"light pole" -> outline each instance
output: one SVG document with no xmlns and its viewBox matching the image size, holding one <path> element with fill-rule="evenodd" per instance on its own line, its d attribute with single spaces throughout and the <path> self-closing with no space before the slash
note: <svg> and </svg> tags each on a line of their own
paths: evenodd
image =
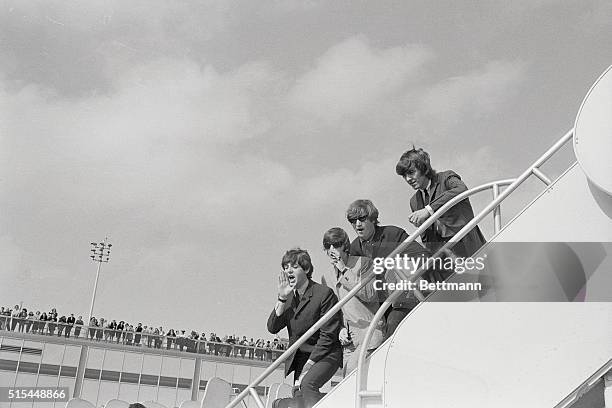
<svg viewBox="0 0 612 408">
<path fill-rule="evenodd" d="M 101 264 L 109 262 L 110 256 L 110 250 L 113 244 L 107 243 L 108 238 L 105 237 L 104 241 L 100 243 L 91 242 L 90 244 L 92 248 L 90 257 L 94 262 L 98 263 L 95 281 L 92 296 L 91 302 L 90 309 L 87 322 L 88 326 L 92 318 L 99 277 L 100 272 L 101 268 Z"/>
<path fill-rule="evenodd" d="M 91 242 L 92 249 L 90 257 L 94 262 L 98 263 L 95 281 L 92 296 L 88 319 L 86 324 L 88 330 L 92 318 L 100 271 L 101 269 L 101 264 L 109 262 L 110 256 L 110 251 L 112 244 L 108 243 L 108 238 L 106 236 L 104 241 L 100 243 Z M 80 398 L 83 384 L 89 346 L 85 345 L 81 345 L 80 356 L 75 379 L 75 384 L 73 392 L 73 398 Z"/>
</svg>

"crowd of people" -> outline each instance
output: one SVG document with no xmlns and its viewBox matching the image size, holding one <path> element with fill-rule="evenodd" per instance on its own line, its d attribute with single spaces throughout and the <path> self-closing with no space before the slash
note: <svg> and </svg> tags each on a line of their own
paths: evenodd
<svg viewBox="0 0 612 408">
<path fill-rule="evenodd" d="M 0 330 L 14 331 L 34 334 L 63 337 L 67 338 L 74 337 L 87 339 L 93 341 L 102 341 L 141 347 L 173 349 L 188 352 L 221 356 L 272 361 L 278 357 L 286 347 L 286 343 L 276 338 L 269 340 L 248 338 L 245 336 L 227 335 L 222 338 L 212 331 L 208 336 L 203 332 L 170 329 L 166 330 L 161 326 L 157 327 L 144 325 L 140 322 L 135 326 L 127 322 L 92 317 L 88 325 L 85 325 L 81 315 L 75 318 L 74 314 L 60 316 L 54 307 L 49 312 L 31 311 L 16 304 L 13 308 L 7 307 L 0 307 Z"/>
<path fill-rule="evenodd" d="M 391 297 L 392 292 L 379 283 L 399 282 L 403 277 L 398 267 L 385 265 L 381 274 L 374 273 L 374 264 L 392 254 L 410 237 L 403 228 L 392 225 L 379 225 L 379 211 L 370 199 L 352 201 L 345 213 L 346 219 L 357 236 L 352 242 L 346 231 L 339 227 L 330 228 L 323 235 L 322 246 L 332 265 L 335 280 L 330 287 L 312 281 L 313 266 L 309 253 L 302 248 L 289 249 L 282 258 L 276 303 L 268 319 L 267 325 L 269 332 L 275 334 L 287 328 L 290 347 L 304 335 L 343 298 L 358 285 L 363 286 L 340 310 L 307 339 L 292 356 L 285 361 L 285 374 L 294 373 L 294 397 L 275 400 L 272 407 L 281 408 L 295 407 L 310 408 L 324 396 L 319 390 L 341 367 L 347 373 L 356 367 L 360 350 L 365 347 L 367 353 L 371 353 L 394 333 L 400 323 L 422 298 L 413 291 L 406 291 L 395 297 L 381 320 L 375 323 L 374 332 L 367 345 L 363 345 L 366 332 L 381 304 Z M 437 172 L 433 169 L 427 152 L 413 147 L 401 156 L 396 166 L 396 173 L 416 191 L 410 200 L 410 212 L 407 216 L 408 221 L 416 227 L 423 225 L 437 210 L 467 189 L 459 175 L 452 171 Z M 428 227 L 421 236 L 421 243 L 414 241 L 400 248 L 399 255 L 405 258 L 424 259 L 436 253 L 475 216 L 468 198 L 454 205 Z M 482 234 L 476 226 L 455 244 L 452 249 L 439 256 L 452 257 L 469 257 L 486 242 Z M 427 270 L 420 279 L 439 282 L 452 275 L 452 268 L 433 267 Z"/>
</svg>

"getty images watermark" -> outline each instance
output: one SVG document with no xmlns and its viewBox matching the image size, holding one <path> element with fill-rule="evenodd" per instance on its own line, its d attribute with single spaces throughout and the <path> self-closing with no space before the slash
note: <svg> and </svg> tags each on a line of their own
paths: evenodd
<svg viewBox="0 0 612 408">
<path fill-rule="evenodd" d="M 397 254 L 395 257 L 385 258 L 378 257 L 373 259 L 373 272 L 378 275 L 385 273 L 387 271 L 399 270 L 403 271 L 405 275 L 413 275 L 421 269 L 441 271 L 448 273 L 453 272 L 460 274 L 467 272 L 480 272 L 485 269 L 485 263 L 486 255 L 479 257 L 458 257 L 454 256 L 436 257 L 428 257 L 424 255 L 415 257 Z M 444 290 L 482 290 L 481 283 L 477 282 L 448 282 L 444 281 L 436 282 L 430 282 L 424 279 L 415 282 L 405 279 L 401 279 L 394 282 L 389 279 L 389 275 L 387 275 L 387 281 L 374 280 L 374 288 L 377 290 L 419 290 L 423 291 Z"/>
</svg>

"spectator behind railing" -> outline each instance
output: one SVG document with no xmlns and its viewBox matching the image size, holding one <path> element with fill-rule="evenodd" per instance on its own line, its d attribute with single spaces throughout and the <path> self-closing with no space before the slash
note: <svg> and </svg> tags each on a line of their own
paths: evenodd
<svg viewBox="0 0 612 408">
<path fill-rule="evenodd" d="M 277 339 L 271 342 L 260 338 L 256 344 L 251 337 L 250 342 L 245 335 L 241 341 L 238 335 L 227 335 L 222 339 L 212 332 L 208 341 L 204 332 L 200 335 L 194 330 L 187 336 L 185 330 L 181 330 L 181 336 L 177 337 L 175 330 L 171 329 L 164 335 L 163 327 L 155 328 L 149 326 L 137 332 L 132 325 L 123 321 L 118 323 L 114 320 L 109 321 L 103 318 L 92 317 L 90 326 L 85 326 L 81 316 L 75 318 L 73 313 L 68 317 L 63 315 L 57 319 L 57 311 L 54 307 L 50 312 L 29 312 L 17 304 L 13 309 L 6 307 L 0 307 L 0 330 L 15 331 L 40 335 L 52 335 L 85 339 L 92 341 L 102 341 L 110 343 L 119 343 L 131 346 L 150 347 L 172 349 L 191 353 L 210 354 L 232 358 L 247 358 L 252 359 L 256 356 L 263 361 L 271 361 L 277 358 L 280 353 L 274 351 L 284 349 L 285 345 Z M 139 341 L 135 342 L 138 335 Z"/>
<path fill-rule="evenodd" d="M 95 332 L 95 336 L 97 341 L 101 341 L 103 337 L 103 334 L 106 321 L 104 318 L 100 318 L 99 322 L 98 323 L 98 328 Z"/>
<path fill-rule="evenodd" d="M 10 330 L 15 332 L 20 315 L 20 309 L 19 305 L 15 305 L 11 314 Z"/>
<path fill-rule="evenodd" d="M 159 326 L 161 327 L 156 328 L 154 332 L 155 338 L 155 348 L 160 349 L 163 341 L 163 327 Z"/>
<path fill-rule="evenodd" d="M 134 339 L 134 343 L 136 346 L 140 346 L 141 336 L 143 329 L 142 323 L 139 322 L 135 330 L 133 331 L 135 332 Z"/>
<path fill-rule="evenodd" d="M 18 322 L 18 328 L 19 332 L 24 332 L 25 324 L 25 319 L 27 318 L 28 314 L 28 312 L 26 308 L 22 308 L 18 316 L 19 317 Z"/>
<path fill-rule="evenodd" d="M 48 323 L 48 334 L 53 336 L 54 334 L 55 336 L 55 332 L 57 325 L 57 320 L 58 322 L 57 316 L 57 312 L 53 308 L 52 311 L 50 315 L 49 314 L 47 319 Z"/>
<path fill-rule="evenodd" d="M 166 335 L 167 342 L 166 347 L 166 349 L 170 349 L 175 342 L 176 336 L 174 329 L 170 329 Z"/>
<path fill-rule="evenodd" d="M 95 338 L 95 332 L 96 332 L 95 328 L 97 327 L 98 323 L 97 319 L 96 318 L 92 316 L 90 319 L 88 327 L 88 338 L 92 340 Z"/>
<path fill-rule="evenodd" d="M 31 327 L 33 323 L 34 315 L 34 313 L 30 311 L 30 312 L 27 313 L 27 317 L 25 317 L 25 329 L 24 327 L 25 332 L 30 332 Z"/>
<path fill-rule="evenodd" d="M 7 319 L 5 313 L 5 309 L 2 305 L 2 307 L 0 307 L 0 330 L 5 330 L 5 328 L 7 325 Z"/>
<path fill-rule="evenodd" d="M 72 330 L 75 324 L 76 320 L 74 316 L 74 314 L 70 314 L 70 316 L 66 319 L 67 325 L 65 331 L 65 337 L 68 338 L 70 337 L 71 333 Z"/>
<path fill-rule="evenodd" d="M 80 316 L 76 319 L 75 324 L 75 334 L 74 332 L 75 337 L 79 337 L 81 332 L 81 329 L 84 323 L 82 319 L 82 316 Z"/>
<path fill-rule="evenodd" d="M 125 323 L 122 319 L 117 325 L 117 329 L 116 327 L 117 332 L 116 339 L 116 343 L 119 343 L 120 341 L 125 342 Z"/>
<path fill-rule="evenodd" d="M 62 315 L 58 320 L 58 337 L 61 337 L 66 327 L 66 316 Z"/>
</svg>

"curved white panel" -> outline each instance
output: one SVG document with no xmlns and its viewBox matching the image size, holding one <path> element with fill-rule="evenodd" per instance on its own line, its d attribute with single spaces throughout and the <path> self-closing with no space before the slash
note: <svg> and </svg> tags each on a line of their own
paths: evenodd
<svg viewBox="0 0 612 408">
<path fill-rule="evenodd" d="M 232 392 L 232 388 L 230 383 L 218 377 L 213 377 L 208 380 L 205 390 L 203 398 L 201 402 L 201 408 L 224 408 L 230 401 Z"/>
<path fill-rule="evenodd" d="M 117 399 L 111 399 L 105 404 L 105 408 L 129 408 L 130 404 L 126 401 L 121 400 Z"/>
<path fill-rule="evenodd" d="M 516 302 L 511 303 L 427 303 L 399 326 L 392 341 L 385 369 L 385 407 L 513 408 L 517 407 L 530 408 L 553 407 L 612 357 L 612 303 L 530 303 Z"/>
<path fill-rule="evenodd" d="M 350 373 L 330 392 L 321 400 L 316 404 L 314 408 L 355 408 L 356 378 L 356 369 Z M 367 390 L 379 390 L 383 389 L 385 381 L 384 373 L 389 347 L 392 341 L 388 340 L 372 353 L 367 362 L 369 368 L 367 374 Z M 365 398 L 362 408 L 383 408 L 382 400 L 375 398 Z"/>
<path fill-rule="evenodd" d="M 147 401 L 143 403 L 144 406 L 148 408 L 166 408 L 165 406 L 157 402 L 153 401 Z"/>
<path fill-rule="evenodd" d="M 195 401 L 187 400 L 188 401 L 184 401 L 180 404 L 179 408 L 200 408 L 200 403 L 199 401 Z"/>
<path fill-rule="evenodd" d="M 593 85 L 587 94 L 578 113 L 575 124 L 574 139 L 574 148 L 576 156 L 581 167 L 592 183 L 608 194 L 612 196 L 612 66 L 610 66 Z"/>
<path fill-rule="evenodd" d="M 68 401 L 65 406 L 67 408 L 95 408 L 95 405 L 88 401 L 83 399 L 77 398 L 73 398 Z"/>
</svg>

